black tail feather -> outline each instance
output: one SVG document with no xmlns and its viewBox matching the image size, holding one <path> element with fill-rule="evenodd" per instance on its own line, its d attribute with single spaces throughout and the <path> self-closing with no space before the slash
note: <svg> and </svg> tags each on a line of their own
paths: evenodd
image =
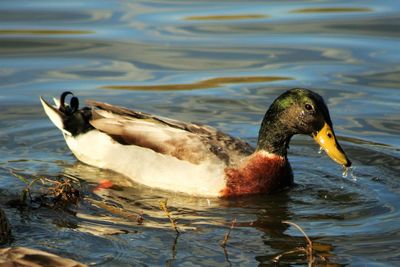
<svg viewBox="0 0 400 267">
<path fill-rule="evenodd" d="M 78 110 L 79 106 L 79 101 L 77 97 L 75 97 L 73 93 L 69 91 L 66 91 L 62 93 L 60 99 L 60 105 L 59 110 L 65 114 L 68 115 L 70 115 L 74 113 Z M 70 98 L 70 103 L 67 107 L 65 104 L 65 100 L 68 95 L 72 95 L 71 100 Z"/>
</svg>

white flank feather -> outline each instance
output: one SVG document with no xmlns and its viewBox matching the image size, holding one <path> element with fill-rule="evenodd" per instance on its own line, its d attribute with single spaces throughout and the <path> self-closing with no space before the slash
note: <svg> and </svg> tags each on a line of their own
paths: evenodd
<svg viewBox="0 0 400 267">
<path fill-rule="evenodd" d="M 225 186 L 224 170 L 225 166 L 211 161 L 206 161 L 199 164 L 194 164 L 187 161 L 180 160 L 172 156 L 161 154 L 147 148 L 133 145 L 122 145 L 115 141 L 109 136 L 97 130 L 93 130 L 75 137 L 69 136 L 64 136 L 69 147 L 78 159 L 87 164 L 101 168 L 113 170 L 130 178 L 134 181 L 148 186 L 197 196 L 212 197 L 218 197 L 219 193 Z"/>
</svg>

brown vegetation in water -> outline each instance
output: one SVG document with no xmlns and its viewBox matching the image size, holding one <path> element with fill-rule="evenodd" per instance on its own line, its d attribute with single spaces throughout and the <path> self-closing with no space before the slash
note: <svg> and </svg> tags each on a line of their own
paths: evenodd
<svg viewBox="0 0 400 267">
<path fill-rule="evenodd" d="M 66 208 L 71 205 L 77 205 L 81 199 L 80 185 L 78 181 L 74 179 L 66 177 L 59 177 L 56 179 L 52 179 L 45 177 L 35 177 L 31 180 L 20 174 L 18 174 L 11 170 L 11 174 L 26 184 L 26 187 L 22 191 L 21 196 L 17 204 L 21 206 L 39 207 L 44 206 Z"/>
</svg>

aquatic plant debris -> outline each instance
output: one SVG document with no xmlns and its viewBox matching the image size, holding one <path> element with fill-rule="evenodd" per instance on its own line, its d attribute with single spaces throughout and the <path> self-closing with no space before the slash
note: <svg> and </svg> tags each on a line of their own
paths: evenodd
<svg viewBox="0 0 400 267">
<path fill-rule="evenodd" d="M 22 191 L 21 196 L 19 201 L 19 205 L 26 205 L 29 196 L 29 204 L 47 205 L 52 207 L 59 206 L 66 207 L 70 204 L 78 205 L 77 204 L 81 198 L 81 194 L 77 184 L 73 182 L 71 178 L 60 177 L 59 181 L 51 179 L 44 177 L 36 177 L 30 180 L 22 175 L 10 170 L 11 174 L 26 184 L 26 187 Z M 38 182 L 40 182 L 42 186 L 39 191 L 41 191 L 40 195 L 36 197 L 32 197 L 32 193 L 33 187 Z"/>
<path fill-rule="evenodd" d="M 224 248 L 226 247 L 227 243 L 230 238 L 231 232 L 235 226 L 237 222 L 237 220 L 235 217 L 232 221 L 231 225 L 228 231 L 224 236 L 224 238 L 220 243 L 220 245 Z"/>
<path fill-rule="evenodd" d="M 301 252 L 302 252 L 306 253 L 307 257 L 308 266 L 315 266 L 312 264 L 314 264 L 316 260 L 316 255 L 320 259 L 325 263 L 328 262 L 326 258 L 320 255 L 314 253 L 313 243 L 302 228 L 297 224 L 293 222 L 289 221 L 282 221 L 282 223 L 290 225 L 294 227 L 300 231 L 306 239 L 307 245 L 306 247 L 298 247 L 292 250 L 284 252 L 274 257 L 272 261 L 275 263 L 279 263 L 281 258 L 287 255 L 296 253 Z"/>
<path fill-rule="evenodd" d="M 70 179 L 62 179 L 59 181 L 54 181 L 47 178 L 44 178 L 44 182 L 48 182 L 53 184 L 53 186 L 48 188 L 48 193 L 49 195 L 53 195 L 54 199 L 54 203 L 61 203 L 64 205 L 70 204 L 71 203 L 76 205 L 80 199 L 81 197 L 80 192 L 74 185 Z"/>
<path fill-rule="evenodd" d="M 171 223 L 171 224 L 176 232 L 178 233 L 176 234 L 180 234 L 180 232 L 177 226 L 177 223 L 175 218 L 173 218 L 167 207 L 167 199 L 163 200 L 165 201 L 160 201 L 159 204 L 161 210 L 164 211 L 165 215 L 167 216 Z"/>
</svg>

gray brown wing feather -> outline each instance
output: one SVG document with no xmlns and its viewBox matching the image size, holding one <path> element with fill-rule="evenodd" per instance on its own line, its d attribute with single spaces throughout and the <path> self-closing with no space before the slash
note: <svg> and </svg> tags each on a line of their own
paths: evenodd
<svg viewBox="0 0 400 267">
<path fill-rule="evenodd" d="M 106 124 L 100 124 L 101 116 L 94 111 L 94 119 L 92 125 L 100 130 L 110 134 L 115 140 L 123 144 L 131 145 L 134 144 L 150 148 L 158 152 L 173 155 L 178 158 L 196 162 L 200 160 L 208 154 L 211 154 L 217 157 L 228 165 L 236 163 L 240 159 L 254 152 L 254 148 L 246 142 L 240 139 L 235 138 L 212 127 L 195 123 L 189 123 L 161 117 L 146 113 L 104 103 L 90 100 L 87 104 L 100 110 L 106 111 L 118 115 L 127 120 L 133 119 L 146 121 L 165 126 L 164 131 L 168 131 L 169 127 L 186 132 L 185 134 L 175 136 L 171 133 L 171 139 L 167 142 L 163 142 L 153 136 L 147 134 L 143 134 L 134 130 L 114 131 L 107 129 Z M 203 145 L 199 148 L 198 140 Z"/>
</svg>

